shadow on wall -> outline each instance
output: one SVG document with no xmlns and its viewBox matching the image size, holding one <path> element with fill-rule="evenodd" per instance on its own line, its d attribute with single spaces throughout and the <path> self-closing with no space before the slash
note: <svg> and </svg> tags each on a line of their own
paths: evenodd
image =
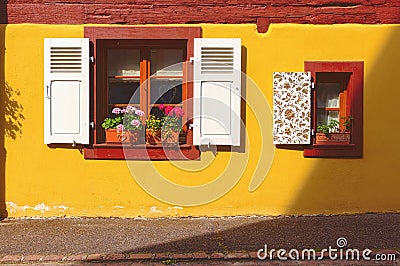
<svg viewBox="0 0 400 266">
<path fill-rule="evenodd" d="M 390 36 L 382 43 L 379 54 L 372 65 L 364 65 L 364 98 L 363 159 L 306 159 L 319 161 L 309 173 L 306 180 L 298 189 L 286 208 L 286 214 L 307 214 L 340 212 L 345 213 L 386 212 L 400 212 L 400 195 L 398 191 L 400 184 L 398 176 L 400 169 L 399 159 L 400 141 L 391 141 L 398 138 L 398 113 L 396 109 L 400 96 L 399 88 L 395 81 L 400 75 L 400 69 L 398 65 L 400 61 L 400 54 L 398 50 L 400 42 L 400 26 L 391 30 Z"/>
<path fill-rule="evenodd" d="M 4 117 L 5 121 L 4 126 L 4 131 L 5 137 L 10 138 L 14 140 L 22 135 L 22 122 L 25 118 L 23 114 L 23 106 L 14 98 L 20 96 L 20 92 L 18 89 L 14 89 L 5 81 L 5 100 Z"/>
<path fill-rule="evenodd" d="M 6 152 L 4 144 L 5 134 L 5 112 L 6 104 L 5 73 L 4 69 L 5 55 L 5 36 L 6 24 L 0 24 L 0 220 L 8 215 L 6 210 L 5 197 L 5 168 Z M 2 3 L 4 4 L 0 4 L 1 10 L 0 14 L 3 20 L 7 12 L 5 12 L 6 4 Z M 5 21 L 0 20 L 0 23 L 7 23 Z"/>
<path fill-rule="evenodd" d="M 1 25 L 0 32 L 0 48 L 2 52 L 0 56 L 0 87 L 1 91 L 0 98 L 3 99 L 0 104 L 0 112 L 2 120 L 0 124 L 1 138 L 0 140 L 1 144 L 0 183 L 0 217 L 7 217 L 7 214 L 5 201 L 5 169 L 7 154 L 5 147 L 5 137 L 14 140 L 22 136 L 22 123 L 25 118 L 23 114 L 24 107 L 16 100 L 20 94 L 19 89 L 13 88 L 5 81 L 4 60 L 5 47 L 4 45 L 5 25 Z"/>
</svg>

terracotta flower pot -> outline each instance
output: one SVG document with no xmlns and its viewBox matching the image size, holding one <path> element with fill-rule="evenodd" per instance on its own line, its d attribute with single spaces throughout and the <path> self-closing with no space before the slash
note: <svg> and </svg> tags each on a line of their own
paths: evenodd
<svg viewBox="0 0 400 266">
<path fill-rule="evenodd" d="M 126 141 L 128 137 L 126 131 L 119 131 L 116 129 L 107 129 L 106 132 L 106 143 L 121 143 Z"/>
<path fill-rule="evenodd" d="M 163 143 L 170 143 L 179 144 L 179 131 L 169 130 L 165 130 L 167 131 L 162 131 L 162 135 L 161 138 Z"/>
<path fill-rule="evenodd" d="M 346 132 L 342 132 L 344 133 L 317 133 L 316 136 L 316 144 L 323 145 L 339 145 L 350 144 L 350 133 Z"/>
<path fill-rule="evenodd" d="M 143 137 L 142 130 L 119 131 L 115 129 L 110 129 L 106 130 L 106 143 L 127 143 L 136 144 L 143 143 Z"/>
<path fill-rule="evenodd" d="M 146 142 L 152 145 L 160 144 L 161 142 L 161 130 L 158 130 L 146 129 Z"/>
<path fill-rule="evenodd" d="M 125 141 L 126 143 L 135 144 L 143 144 L 144 142 L 144 140 L 143 131 L 138 129 L 139 130 L 130 130 L 127 132 L 128 136 L 126 141 Z"/>
</svg>

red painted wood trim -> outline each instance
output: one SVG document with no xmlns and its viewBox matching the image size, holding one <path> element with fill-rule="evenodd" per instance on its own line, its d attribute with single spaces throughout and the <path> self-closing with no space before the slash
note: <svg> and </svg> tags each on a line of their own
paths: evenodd
<svg viewBox="0 0 400 266">
<path fill-rule="evenodd" d="M 102 100 L 105 97 L 98 97 L 105 91 L 100 91 L 100 88 L 105 88 L 104 84 L 98 85 L 99 82 L 104 82 L 104 79 L 98 77 L 98 71 L 103 71 L 98 67 L 102 64 L 101 59 L 106 57 L 98 55 L 97 40 L 102 39 L 126 39 L 149 40 L 157 39 L 158 40 L 187 40 L 186 51 L 186 61 L 189 61 L 194 55 L 194 38 L 201 38 L 201 27 L 187 27 L 179 26 L 163 27 L 157 26 L 153 27 L 143 26 L 132 26 L 130 27 L 84 27 L 84 36 L 90 39 L 95 59 L 93 66 L 93 85 L 92 89 L 93 101 L 93 121 L 95 121 L 95 126 L 92 139 L 94 144 L 101 143 L 103 131 L 99 118 L 104 116 L 104 112 L 106 109 L 107 103 Z M 188 149 L 182 149 L 182 154 L 172 152 L 172 155 L 167 157 L 162 149 L 148 147 L 145 149 L 133 149 L 129 154 L 129 159 L 146 159 L 148 153 L 152 160 L 158 160 L 175 159 L 180 160 L 189 159 L 193 160 L 198 158 L 200 153 L 193 145 L 193 134 L 191 130 L 188 130 L 187 137 L 187 144 L 192 148 Z M 125 159 L 122 145 L 115 147 L 111 147 L 101 148 L 97 147 L 85 148 L 84 153 L 86 159 Z M 187 94 L 188 98 L 193 97 L 193 86 L 190 82 L 187 86 Z M 189 114 L 193 113 L 191 105 L 187 113 Z M 107 74 L 102 72 L 99 77 L 103 77 Z"/>
<path fill-rule="evenodd" d="M 84 148 L 84 158 L 86 159 L 129 160 L 192 160 L 196 160 L 200 159 L 200 151 L 193 146 L 189 146 L 180 148 L 167 148 L 163 149 L 162 147 L 145 147 L 125 148 L 125 150 L 120 146 L 111 146 L 98 147 L 94 148 Z"/>
<path fill-rule="evenodd" d="M 351 132 L 352 140 L 352 145 L 323 146 L 319 145 L 310 145 L 304 149 L 304 157 L 362 157 L 363 153 L 363 98 L 364 66 L 364 62 L 358 61 L 346 62 L 315 61 L 306 61 L 304 64 L 304 70 L 311 73 L 313 79 L 315 80 L 317 72 L 346 72 L 351 73 L 348 86 L 348 90 L 347 105 L 351 108 L 350 112 L 353 116 Z M 315 121 L 313 123 L 314 130 L 316 128 Z"/>
<path fill-rule="evenodd" d="M 257 24 L 260 32 L 266 32 L 270 23 L 332 24 L 349 23 L 372 24 L 391 24 L 400 23 L 400 2 L 396 0 L 312 0 L 308 1 L 304 0 L 247 0 L 239 1 L 213 0 L 195 1 L 191 0 L 183 1 L 165 0 L 161 1 L 143 0 L 117 0 L 109 1 L 75 0 L 56 1 L 40 0 L 8 0 L 7 3 L 0 3 L 0 14 L 5 13 L 0 18 L 0 23 L 79 24 L 128 24 L 132 25 L 147 24 L 193 24 L 206 23 L 237 24 L 250 23 Z"/>
</svg>

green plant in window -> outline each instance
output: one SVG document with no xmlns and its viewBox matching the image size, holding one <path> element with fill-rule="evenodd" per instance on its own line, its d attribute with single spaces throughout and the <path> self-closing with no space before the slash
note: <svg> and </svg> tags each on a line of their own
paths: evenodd
<svg viewBox="0 0 400 266">
<path fill-rule="evenodd" d="M 149 144 L 155 144 L 160 141 L 170 143 L 175 143 L 175 144 L 179 142 L 179 134 L 181 130 L 182 126 L 182 119 L 184 112 L 181 107 L 165 106 L 162 104 L 160 104 L 159 108 L 162 112 L 162 116 L 158 117 L 152 114 L 149 115 L 146 121 L 146 137 Z"/>
<path fill-rule="evenodd" d="M 165 106 L 161 104 L 159 108 L 159 109 L 164 111 L 164 121 L 162 129 L 165 131 L 166 130 L 180 131 L 182 126 L 182 118 L 184 114 L 183 108 L 179 107 L 175 107 L 169 106 L 163 107 Z"/>
<path fill-rule="evenodd" d="M 152 114 L 151 114 L 147 117 L 146 122 L 146 141 L 150 144 L 154 145 L 160 142 L 161 142 L 161 129 L 164 121 L 164 117 L 158 117 Z"/>
<path fill-rule="evenodd" d="M 150 114 L 147 119 L 146 122 L 146 128 L 147 130 L 156 131 L 160 131 L 163 125 L 164 121 L 165 118 L 163 117 L 159 118 L 152 114 Z"/>
<path fill-rule="evenodd" d="M 327 134 L 330 132 L 330 126 L 329 128 L 328 124 L 322 123 L 319 126 L 318 124 L 317 131 L 317 132 Z"/>
<path fill-rule="evenodd" d="M 113 108 L 111 116 L 104 119 L 102 126 L 105 130 L 112 129 L 116 129 L 120 131 L 125 130 L 141 130 L 143 127 L 140 117 L 144 115 L 144 112 L 135 108 L 136 107 L 128 106 L 122 109 L 120 108 Z"/>
<path fill-rule="evenodd" d="M 184 110 L 180 107 L 176 107 L 160 105 L 159 109 L 163 111 L 165 116 L 164 118 L 164 122 L 162 127 L 161 136 L 162 141 L 164 142 L 177 144 L 179 141 L 179 134 L 181 130 L 182 126 L 182 118 L 184 114 Z"/>
<path fill-rule="evenodd" d="M 345 117 L 341 117 L 340 119 L 341 121 L 340 122 L 336 120 L 330 120 L 329 123 L 321 123 L 317 128 L 317 132 L 326 134 L 331 133 L 336 133 L 349 131 L 350 129 L 352 117 L 351 116 L 347 116 Z M 344 128 L 345 129 L 341 131 L 340 128 L 340 127 L 342 124 Z"/>
<path fill-rule="evenodd" d="M 124 114 L 124 118 L 123 125 L 125 129 L 130 130 L 142 130 L 143 126 L 142 121 L 141 123 L 141 118 L 144 114 L 144 112 L 133 107 L 129 106 L 126 107 Z M 122 109 L 121 113 L 123 111 Z"/>
<path fill-rule="evenodd" d="M 116 129 L 118 125 L 122 124 L 123 122 L 123 117 L 118 116 L 113 118 L 111 117 L 109 117 L 105 118 L 102 124 L 102 126 L 105 130 L 112 129 Z"/>
<path fill-rule="evenodd" d="M 345 117 L 341 117 L 342 121 L 343 126 L 344 124 L 345 130 L 345 131 L 349 131 L 351 127 L 351 123 L 353 119 L 353 117 L 351 116 L 347 116 Z"/>
</svg>

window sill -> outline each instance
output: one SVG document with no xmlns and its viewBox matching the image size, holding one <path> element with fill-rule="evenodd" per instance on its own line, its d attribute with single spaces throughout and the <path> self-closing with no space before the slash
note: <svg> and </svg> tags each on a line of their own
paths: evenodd
<svg viewBox="0 0 400 266">
<path fill-rule="evenodd" d="M 339 158 L 361 158 L 362 156 L 362 149 L 358 148 L 356 144 L 352 144 L 330 145 L 325 145 L 327 144 L 320 145 L 314 144 L 309 148 L 305 148 L 303 153 L 304 157 L 317 158 L 330 158 L 334 157 Z"/>
<path fill-rule="evenodd" d="M 352 149 L 357 145 L 353 144 L 314 144 L 312 145 L 314 149 L 340 149 L 338 150 L 345 149 Z"/>
<path fill-rule="evenodd" d="M 200 151 L 196 147 L 186 144 L 178 146 L 160 145 L 149 145 L 143 144 L 139 145 L 119 144 L 107 144 L 94 144 L 92 147 L 84 148 L 84 158 L 87 159 L 127 160 L 198 160 L 200 157 Z"/>
</svg>

